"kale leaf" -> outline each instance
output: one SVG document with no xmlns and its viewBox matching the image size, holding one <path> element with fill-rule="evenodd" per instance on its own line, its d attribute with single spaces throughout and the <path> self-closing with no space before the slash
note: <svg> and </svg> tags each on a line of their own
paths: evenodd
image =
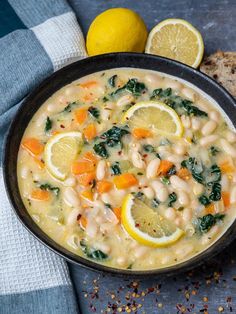
<svg viewBox="0 0 236 314">
<path fill-rule="evenodd" d="M 104 140 L 109 147 L 113 147 L 119 144 L 121 144 L 121 140 L 124 135 L 129 134 L 129 131 L 125 129 L 120 128 L 116 126 L 113 126 L 113 127 L 104 133 L 99 137 Z"/>
<path fill-rule="evenodd" d="M 119 76 L 116 75 L 114 75 L 108 79 L 108 82 L 111 87 L 115 87 L 117 78 Z"/>
<path fill-rule="evenodd" d="M 120 167 L 119 162 L 116 162 L 112 164 L 111 167 L 111 171 L 112 175 L 120 175 L 121 174 L 121 170 Z"/>
<path fill-rule="evenodd" d="M 52 124 L 53 124 L 52 120 L 48 117 L 47 117 L 44 130 L 45 132 L 46 133 L 52 129 Z"/>
<path fill-rule="evenodd" d="M 122 91 L 126 91 L 134 95 L 135 96 L 139 96 L 143 93 L 142 92 L 146 90 L 146 87 L 144 83 L 140 82 L 138 82 L 138 80 L 134 78 L 130 79 L 129 79 L 127 83 L 123 86 L 119 88 L 111 94 L 114 95 Z"/>
<path fill-rule="evenodd" d="M 83 238 L 80 242 L 80 245 L 81 249 L 87 257 L 92 259 L 99 260 L 103 260 L 108 258 L 108 255 L 103 252 L 100 250 L 96 250 L 89 247 L 86 243 L 84 239 Z"/>
<path fill-rule="evenodd" d="M 67 113 L 71 112 L 74 107 L 77 106 L 78 106 L 78 102 L 72 102 L 68 103 L 68 105 L 63 109 L 62 113 L 66 113 L 67 111 Z"/>
<path fill-rule="evenodd" d="M 100 115 L 100 112 L 98 108 L 91 106 L 88 108 L 88 111 L 91 115 L 92 116 L 96 119 L 99 119 Z"/>
<path fill-rule="evenodd" d="M 177 201 L 177 194 L 175 192 L 171 192 L 173 193 L 169 194 L 168 201 L 168 206 L 171 207 L 173 203 Z"/>
<path fill-rule="evenodd" d="M 212 145 L 209 149 L 209 152 L 211 156 L 216 156 L 220 151 L 217 147 L 213 146 Z"/>
<path fill-rule="evenodd" d="M 198 221 L 198 228 L 201 233 L 206 233 L 219 221 L 223 220 L 225 216 L 224 214 L 218 214 L 220 213 L 213 215 L 212 214 L 208 214 L 202 217 L 199 217 L 197 223 Z"/>
<path fill-rule="evenodd" d="M 211 202 L 207 196 L 203 194 L 204 195 L 201 195 L 198 199 L 201 204 L 205 206 L 209 205 Z"/>
<path fill-rule="evenodd" d="M 60 190 L 60 188 L 59 187 L 55 187 L 48 183 L 44 183 L 46 184 L 42 184 L 38 187 L 42 190 L 52 191 L 56 196 L 59 196 Z"/>
<path fill-rule="evenodd" d="M 109 156 L 109 154 L 106 148 L 105 142 L 102 142 L 95 144 L 93 147 L 95 153 L 101 157 L 105 158 L 106 160 Z"/>
</svg>

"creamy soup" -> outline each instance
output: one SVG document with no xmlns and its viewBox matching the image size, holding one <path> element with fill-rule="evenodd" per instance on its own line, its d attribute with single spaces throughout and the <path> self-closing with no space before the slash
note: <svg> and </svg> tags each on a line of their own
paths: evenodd
<svg viewBox="0 0 236 314">
<path fill-rule="evenodd" d="M 152 71 L 128 68 L 120 68 L 95 73 L 77 80 L 57 91 L 37 111 L 26 128 L 18 155 L 18 182 L 22 199 L 26 208 L 33 219 L 44 232 L 56 242 L 70 251 L 83 257 L 111 267 L 136 270 L 163 268 L 186 260 L 198 254 L 214 243 L 227 229 L 235 219 L 236 187 L 236 136 L 224 115 L 216 103 L 204 93 L 186 82 L 164 74 Z"/>
</svg>

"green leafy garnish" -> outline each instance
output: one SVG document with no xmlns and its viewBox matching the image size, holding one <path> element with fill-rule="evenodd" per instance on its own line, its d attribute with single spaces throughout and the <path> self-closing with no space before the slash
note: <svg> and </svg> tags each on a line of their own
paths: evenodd
<svg viewBox="0 0 236 314">
<path fill-rule="evenodd" d="M 225 214 L 223 214 L 217 213 L 219 214 L 211 215 L 213 214 L 208 214 L 202 217 L 199 217 L 197 222 L 198 228 L 201 233 L 206 233 L 219 221 L 223 220 L 225 216 Z"/>
<path fill-rule="evenodd" d="M 98 108 L 91 106 L 88 108 L 88 111 L 91 115 L 93 117 L 96 119 L 99 119 L 100 115 L 100 112 Z"/>
<path fill-rule="evenodd" d="M 106 160 L 109 156 L 109 154 L 106 148 L 105 142 L 102 142 L 95 144 L 93 147 L 95 153 L 101 157 L 105 158 Z"/>
<path fill-rule="evenodd" d="M 151 153 L 155 152 L 155 148 L 151 145 L 149 144 L 145 144 L 147 145 L 143 145 L 143 148 L 145 152 Z"/>
<path fill-rule="evenodd" d="M 77 102 L 72 102 L 68 103 L 68 105 L 63 109 L 62 113 L 68 112 L 67 113 L 71 112 L 74 107 L 79 105 L 78 104 Z"/>
<path fill-rule="evenodd" d="M 169 178 L 165 176 L 166 177 L 162 177 L 161 180 L 163 184 L 168 185 L 170 184 L 170 182 Z"/>
<path fill-rule="evenodd" d="M 109 98 L 105 96 L 102 98 L 103 103 L 104 102 L 110 101 L 109 100 Z"/>
<path fill-rule="evenodd" d="M 108 258 L 108 255 L 103 252 L 100 250 L 96 250 L 89 247 L 86 243 L 84 239 L 83 238 L 80 242 L 80 245 L 81 249 L 87 257 L 92 259 L 99 260 L 103 260 Z"/>
<path fill-rule="evenodd" d="M 158 199 L 157 198 L 153 198 L 151 203 L 152 207 L 157 208 L 158 207 L 160 203 Z"/>
<path fill-rule="evenodd" d="M 209 149 L 209 152 L 211 156 L 216 156 L 220 151 L 217 147 L 213 146 L 212 145 Z"/>
<path fill-rule="evenodd" d="M 187 115 L 206 117 L 208 116 L 207 113 L 194 106 L 192 101 L 188 100 L 176 95 L 173 93 L 171 88 L 163 89 L 161 88 L 153 90 L 151 97 L 151 100 L 156 99 L 163 101 L 166 104 L 172 108 L 180 115 L 184 114 Z"/>
<path fill-rule="evenodd" d="M 111 87 L 115 87 L 117 78 L 119 76 L 116 75 L 114 75 L 108 79 L 108 82 Z"/>
<path fill-rule="evenodd" d="M 120 167 L 119 162 L 116 162 L 112 164 L 111 167 L 111 171 L 112 175 L 120 175 L 121 174 L 121 170 Z"/>
<path fill-rule="evenodd" d="M 113 127 L 104 133 L 99 137 L 104 140 L 105 140 L 105 142 L 109 147 L 113 147 L 119 144 L 121 144 L 121 140 L 124 135 L 129 134 L 129 131 L 123 128 L 123 129 L 116 126 L 113 126 Z"/>
<path fill-rule="evenodd" d="M 129 79 L 127 83 L 123 86 L 119 88 L 111 94 L 114 95 L 122 91 L 126 91 L 134 95 L 135 96 L 139 96 L 143 93 L 142 92 L 146 90 L 146 87 L 144 83 L 140 82 L 138 82 L 138 80 L 134 78 L 130 79 Z"/>
<path fill-rule="evenodd" d="M 177 194 L 175 192 L 171 192 L 173 193 L 169 194 L 168 201 L 168 206 L 171 207 L 173 203 L 177 201 Z"/>
<path fill-rule="evenodd" d="M 207 196 L 203 194 L 204 195 L 201 195 L 198 199 L 201 204 L 205 206 L 209 205 L 211 202 Z"/>
<path fill-rule="evenodd" d="M 59 196 L 60 190 L 60 188 L 59 187 L 55 187 L 48 183 L 44 183 L 46 184 L 42 184 L 38 187 L 42 190 L 52 191 L 56 196 Z"/>
<path fill-rule="evenodd" d="M 52 124 L 53 124 L 52 120 L 48 117 L 47 117 L 44 130 L 45 132 L 46 133 L 52 129 Z"/>
</svg>

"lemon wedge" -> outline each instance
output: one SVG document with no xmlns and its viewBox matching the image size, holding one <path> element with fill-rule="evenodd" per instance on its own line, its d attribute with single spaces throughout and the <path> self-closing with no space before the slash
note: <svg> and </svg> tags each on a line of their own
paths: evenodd
<svg viewBox="0 0 236 314">
<path fill-rule="evenodd" d="M 172 108 L 161 102 L 157 101 L 143 101 L 145 102 L 140 102 L 128 109 L 124 115 L 122 119 L 122 123 L 128 123 L 131 129 L 140 127 L 145 128 L 155 133 L 166 135 L 181 137 L 183 133 L 183 127 L 180 119 L 176 112 Z"/>
<path fill-rule="evenodd" d="M 145 52 L 173 59 L 179 61 L 195 68 L 197 68 L 200 64 L 203 56 L 204 50 L 204 45 L 202 37 L 199 31 L 192 25 L 188 22 L 184 20 L 180 19 L 166 19 L 155 26 L 151 31 L 148 37 Z"/>
<path fill-rule="evenodd" d="M 51 174 L 55 177 L 60 180 L 64 180 L 68 174 L 71 168 L 71 164 L 75 159 L 80 152 L 83 144 L 82 138 L 82 134 L 79 132 L 66 132 L 57 134 L 50 138 L 45 147 L 44 155 L 45 159 L 45 163 L 46 167 Z"/>
<path fill-rule="evenodd" d="M 182 236 L 184 232 L 162 216 L 160 215 L 145 204 L 139 200 L 134 198 L 133 194 L 128 194 L 125 198 L 122 207 L 121 220 L 123 225 L 125 229 L 131 237 L 140 243 L 147 246 L 156 247 L 161 247 L 166 246 L 172 244 L 178 240 Z"/>
</svg>

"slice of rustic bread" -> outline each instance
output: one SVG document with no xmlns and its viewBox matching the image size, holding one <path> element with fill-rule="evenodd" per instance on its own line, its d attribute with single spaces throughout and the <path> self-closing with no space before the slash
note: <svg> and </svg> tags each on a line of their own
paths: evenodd
<svg viewBox="0 0 236 314">
<path fill-rule="evenodd" d="M 219 51 L 205 58 L 200 66 L 200 70 L 214 79 L 223 86 L 235 97 L 236 97 L 236 52 L 225 52 Z"/>
</svg>

